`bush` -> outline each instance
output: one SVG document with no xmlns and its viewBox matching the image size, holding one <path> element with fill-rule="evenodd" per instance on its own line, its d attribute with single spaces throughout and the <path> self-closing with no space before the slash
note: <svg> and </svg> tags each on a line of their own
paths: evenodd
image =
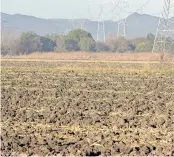
<svg viewBox="0 0 174 157">
<path fill-rule="evenodd" d="M 96 45 L 96 51 L 99 52 L 106 52 L 111 51 L 111 50 L 110 46 L 106 43 L 102 42 L 97 42 Z"/>
</svg>

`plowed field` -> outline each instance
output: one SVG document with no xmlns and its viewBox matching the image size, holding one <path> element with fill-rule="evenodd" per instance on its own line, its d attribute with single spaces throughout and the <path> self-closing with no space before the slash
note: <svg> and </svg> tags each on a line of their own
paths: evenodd
<svg viewBox="0 0 174 157">
<path fill-rule="evenodd" d="M 140 63 L 93 62 L 59 61 L 50 62 L 42 61 L 24 61 L 2 60 L 1 67 L 1 143 L 1 155 L 9 155 L 14 156 L 23 154 L 30 155 L 38 155 L 42 156 L 49 155 L 55 156 L 60 155 L 113 155 L 174 155 L 174 65 L 167 65 Z"/>
</svg>

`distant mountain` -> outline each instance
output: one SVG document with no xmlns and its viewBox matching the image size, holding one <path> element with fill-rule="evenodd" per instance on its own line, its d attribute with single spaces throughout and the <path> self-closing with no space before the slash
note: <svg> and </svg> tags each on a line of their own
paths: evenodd
<svg viewBox="0 0 174 157">
<path fill-rule="evenodd" d="M 150 33 L 155 34 L 157 29 L 159 18 L 160 17 L 157 17 L 145 14 L 140 15 L 140 14 L 135 13 L 135 14 L 130 15 L 127 20 L 127 36 L 130 37 L 143 37 L 148 36 L 146 35 Z"/>
<path fill-rule="evenodd" d="M 50 34 L 55 33 L 61 34 L 66 33 L 74 28 L 80 28 L 81 26 L 81 22 L 85 21 L 85 29 L 92 34 L 94 38 L 96 37 L 97 27 L 98 22 L 96 21 L 92 21 L 85 19 L 79 19 L 75 20 L 69 19 L 45 19 L 37 18 L 32 16 L 28 16 L 19 14 L 11 15 L 3 13 L 1 13 L 1 29 L 8 29 L 20 32 L 28 31 L 32 31 L 40 35 Z M 127 17 L 126 32 L 128 38 L 141 37 L 145 37 L 146 35 L 150 33 L 155 34 L 159 18 L 151 15 L 134 13 Z M 109 21 L 105 21 L 105 26 L 106 36 L 109 34 L 114 34 L 117 32 L 118 24 L 117 22 Z"/>
</svg>

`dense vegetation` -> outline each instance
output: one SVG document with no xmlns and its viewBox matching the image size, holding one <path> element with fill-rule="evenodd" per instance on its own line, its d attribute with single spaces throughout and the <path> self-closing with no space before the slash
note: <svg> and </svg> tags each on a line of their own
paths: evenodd
<svg viewBox="0 0 174 157">
<path fill-rule="evenodd" d="M 91 34 L 85 31 L 80 29 L 75 29 L 77 30 L 73 30 L 66 35 L 62 35 L 52 34 L 53 35 L 40 36 L 32 32 L 24 32 L 20 34 L 14 33 L 16 32 L 3 31 L 2 33 L 1 50 L 1 54 L 4 55 L 12 55 L 27 54 L 38 51 L 41 52 L 65 52 L 75 51 L 96 52 L 117 52 L 121 53 L 128 52 L 151 52 L 153 47 L 154 38 L 155 38 L 153 34 L 149 34 L 146 38 L 126 39 L 121 37 L 117 38 L 117 37 L 113 35 L 108 37 L 105 43 L 97 41 L 94 40 Z"/>
</svg>

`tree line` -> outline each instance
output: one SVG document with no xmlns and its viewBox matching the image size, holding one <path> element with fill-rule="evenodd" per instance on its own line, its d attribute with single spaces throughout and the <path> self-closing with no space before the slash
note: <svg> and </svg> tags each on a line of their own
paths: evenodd
<svg viewBox="0 0 174 157">
<path fill-rule="evenodd" d="M 119 38 L 113 35 L 110 35 L 106 40 L 106 42 L 103 42 L 95 41 L 90 33 L 80 29 L 70 31 L 67 35 L 60 35 L 54 34 L 42 36 L 40 36 L 33 32 L 24 32 L 20 34 L 18 34 L 15 32 L 6 31 L 2 31 L 1 44 L 1 54 L 4 55 L 12 55 L 29 54 L 33 52 L 68 52 L 75 51 L 96 52 L 116 52 L 120 53 L 131 52 L 151 52 L 153 47 L 153 44 L 155 37 L 153 34 L 148 34 L 146 38 L 127 39 L 120 37 Z"/>
</svg>

